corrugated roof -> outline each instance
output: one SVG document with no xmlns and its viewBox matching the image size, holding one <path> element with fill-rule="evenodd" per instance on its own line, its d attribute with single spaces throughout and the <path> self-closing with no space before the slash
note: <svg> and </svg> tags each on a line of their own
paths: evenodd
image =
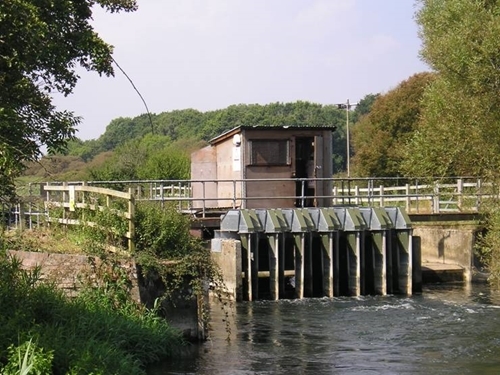
<svg viewBox="0 0 500 375">
<path fill-rule="evenodd" d="M 241 130 L 255 129 L 264 130 L 274 130 L 278 129 L 287 130 L 319 130 L 317 129 L 325 130 L 329 129 L 333 131 L 338 127 L 332 125 L 316 126 L 294 126 L 294 125 L 276 126 L 253 125 L 253 126 L 245 125 L 233 128 L 209 140 L 209 144 L 214 145 L 212 144 L 218 143 L 232 136 L 241 132 Z"/>
</svg>

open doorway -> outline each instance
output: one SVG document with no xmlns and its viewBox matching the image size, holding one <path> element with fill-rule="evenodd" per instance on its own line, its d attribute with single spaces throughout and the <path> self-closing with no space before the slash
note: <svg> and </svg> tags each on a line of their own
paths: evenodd
<svg viewBox="0 0 500 375">
<path fill-rule="evenodd" d="M 295 139 L 296 149 L 295 159 L 296 167 L 296 178 L 300 178 L 315 179 L 315 160 L 314 137 L 299 137 Z M 314 207 L 315 185 L 314 180 L 308 180 L 304 182 L 300 181 L 296 181 L 296 196 L 298 197 L 305 196 L 304 200 L 300 198 L 297 198 L 296 203 L 296 207 Z"/>
</svg>

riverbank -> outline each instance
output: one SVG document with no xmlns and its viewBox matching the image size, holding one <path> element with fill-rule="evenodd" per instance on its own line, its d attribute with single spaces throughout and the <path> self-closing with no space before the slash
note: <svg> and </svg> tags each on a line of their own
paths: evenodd
<svg viewBox="0 0 500 375">
<path fill-rule="evenodd" d="M 24 271 L 19 261 L 2 253 L 0 255 L 0 325 L 2 329 L 0 333 L 0 368 L 5 367 L 0 373 L 7 375 L 19 373 L 18 354 L 22 358 L 29 346 L 30 359 L 35 368 L 50 369 L 44 373 L 65 374 L 112 374 L 129 375 L 145 374 L 146 365 L 176 354 L 183 343 L 180 333 L 172 328 L 153 310 L 149 310 L 133 301 L 130 297 L 126 281 L 118 272 L 107 276 L 115 278 L 88 288 L 83 287 L 77 296 L 70 298 L 50 284 L 40 281 L 40 270 Z"/>
</svg>

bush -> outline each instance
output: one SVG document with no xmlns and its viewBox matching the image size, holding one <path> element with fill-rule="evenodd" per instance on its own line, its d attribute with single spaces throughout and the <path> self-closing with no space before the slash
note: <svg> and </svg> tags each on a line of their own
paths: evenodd
<svg viewBox="0 0 500 375">
<path fill-rule="evenodd" d="M 187 254 L 194 245 L 194 240 L 190 233 L 190 222 L 188 217 L 179 213 L 173 205 L 165 204 L 162 208 L 162 205 L 152 202 L 141 202 L 136 205 L 135 216 L 135 231 L 136 233 L 135 244 L 138 251 L 145 251 L 160 258 L 172 260 L 181 258 Z"/>
</svg>

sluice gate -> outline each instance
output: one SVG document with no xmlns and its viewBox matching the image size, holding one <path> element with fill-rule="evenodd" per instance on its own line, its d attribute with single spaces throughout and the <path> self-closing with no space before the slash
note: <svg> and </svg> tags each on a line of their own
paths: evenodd
<svg viewBox="0 0 500 375">
<path fill-rule="evenodd" d="M 231 265 L 232 291 L 236 300 L 245 300 L 320 297 L 399 294 L 412 295 L 412 227 L 410 219 L 403 209 L 394 207 L 372 208 L 341 206 L 324 208 L 240 209 L 229 210 L 221 219 L 220 228 L 212 242 L 212 252 L 219 252 L 219 264 Z M 236 250 L 224 253 L 222 243 L 227 240 L 240 243 Z"/>
</svg>

